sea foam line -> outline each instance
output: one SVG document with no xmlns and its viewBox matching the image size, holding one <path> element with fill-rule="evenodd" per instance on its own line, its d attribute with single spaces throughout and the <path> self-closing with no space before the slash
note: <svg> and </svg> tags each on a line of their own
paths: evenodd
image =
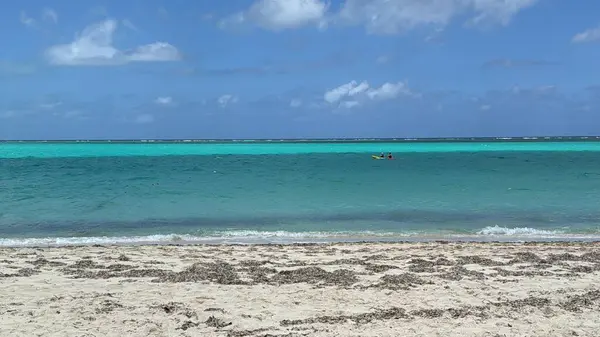
<svg viewBox="0 0 600 337">
<path fill-rule="evenodd" d="M 517 227 L 513 228 L 503 227 L 496 225 L 494 226 L 489 226 L 482 229 L 477 232 L 478 235 L 491 236 L 501 235 L 512 236 L 518 235 L 519 236 L 554 236 L 564 234 L 564 231 L 558 230 L 545 230 L 526 227 Z"/>
<path fill-rule="evenodd" d="M 215 232 L 203 236 L 184 234 L 160 234 L 140 236 L 63 237 L 13 238 L 0 238 L 0 247 L 25 247 L 58 246 L 111 245 L 162 244 L 238 244 L 271 243 L 340 242 L 365 241 L 425 241 L 438 240 L 461 241 L 488 241 L 492 240 L 509 241 L 525 241 L 529 240 L 544 241 L 545 239 L 553 241 L 560 240 L 600 240 L 600 234 L 584 234 L 566 233 L 556 230 L 546 230 L 524 227 L 518 227 L 512 228 L 496 226 L 489 226 L 470 234 L 445 233 L 389 232 L 365 231 L 343 232 L 299 232 L 242 230 Z"/>
</svg>

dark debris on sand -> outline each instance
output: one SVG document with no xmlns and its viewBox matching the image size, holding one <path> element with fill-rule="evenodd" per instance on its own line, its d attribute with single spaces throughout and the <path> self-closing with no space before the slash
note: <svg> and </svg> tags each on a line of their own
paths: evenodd
<svg viewBox="0 0 600 337">
<path fill-rule="evenodd" d="M 283 320 L 279 323 L 283 326 L 288 326 L 319 323 L 324 324 L 339 324 L 351 321 L 357 324 L 364 324 L 379 320 L 387 320 L 394 319 L 409 318 L 404 309 L 394 307 L 387 309 L 380 309 L 373 312 L 350 315 L 322 316 L 298 320 Z"/>
<path fill-rule="evenodd" d="M 81 259 L 69 266 L 69 268 L 74 269 L 99 269 L 103 267 L 103 266 L 98 264 L 92 260 L 90 259 Z"/>
<path fill-rule="evenodd" d="M 409 265 L 409 271 L 415 273 L 433 273 L 437 271 L 439 266 L 451 266 L 455 264 L 453 262 L 445 258 L 441 257 L 433 261 L 427 260 L 420 258 L 413 258 L 408 261 Z"/>
<path fill-rule="evenodd" d="M 503 262 L 495 261 L 491 259 L 478 256 L 462 256 L 458 257 L 458 264 L 461 265 L 474 264 L 482 266 L 501 266 L 505 265 Z"/>
<path fill-rule="evenodd" d="M 393 307 L 388 309 L 378 309 L 372 312 L 352 315 L 322 316 L 304 319 L 294 320 L 284 320 L 279 323 L 283 326 L 287 326 L 322 323 L 323 324 L 338 324 L 350 321 L 359 324 L 363 324 L 378 320 L 423 318 L 436 319 L 447 315 L 449 318 L 456 319 L 468 317 L 475 317 L 483 319 L 490 317 L 492 308 L 498 308 L 502 307 L 517 311 L 528 307 L 532 307 L 540 309 L 547 307 L 552 304 L 550 300 L 546 298 L 534 297 L 527 297 L 529 298 L 487 304 L 478 306 L 468 305 L 457 307 L 443 309 L 439 308 L 419 309 L 408 312 L 402 308 Z M 597 301 L 600 297 L 600 290 L 582 295 L 572 297 L 571 301 L 562 304 L 568 306 L 585 306 L 590 307 L 593 301 Z M 592 301 L 581 303 L 586 298 L 593 298 Z"/>
<path fill-rule="evenodd" d="M 183 303 L 177 302 L 168 302 L 168 303 L 155 306 L 152 308 L 160 310 L 169 315 L 176 314 L 185 316 L 189 319 L 194 318 L 198 319 L 197 313 L 195 312 Z"/>
<path fill-rule="evenodd" d="M 598 306 L 600 301 L 600 290 L 593 290 L 585 293 L 581 295 L 573 295 L 567 296 L 567 300 L 558 305 L 563 309 L 572 312 L 582 312 L 584 308 L 589 308 L 593 306 Z"/>
<path fill-rule="evenodd" d="M 64 266 L 67 264 L 66 263 L 58 261 L 50 261 L 44 258 L 38 258 L 38 259 L 30 261 L 28 262 L 33 265 L 37 268 L 45 266 L 54 267 Z"/>
<path fill-rule="evenodd" d="M 398 269 L 398 267 L 392 265 L 378 264 L 367 264 L 365 267 L 366 270 L 369 271 L 376 273 L 386 272 L 387 271 L 393 269 Z"/>
<path fill-rule="evenodd" d="M 38 269 L 26 268 L 22 268 L 17 271 L 17 272 L 12 274 L 0 273 L 0 278 L 21 277 L 29 277 L 35 275 L 40 274 L 40 271 Z"/>
<path fill-rule="evenodd" d="M 420 310 L 411 311 L 410 313 L 412 316 L 432 319 L 433 318 L 438 318 L 443 316 L 446 311 L 442 309 L 418 309 Z"/>
<path fill-rule="evenodd" d="M 107 299 L 103 301 L 102 301 L 99 308 L 96 309 L 96 314 L 107 314 L 115 310 L 115 309 L 124 308 L 122 307 L 124 306 L 117 302 L 112 300 Z"/>
<path fill-rule="evenodd" d="M 127 256 L 123 254 L 121 254 L 121 256 L 120 254 L 118 258 L 117 256 L 117 260 L 123 262 L 128 262 L 132 260 Z"/>
<path fill-rule="evenodd" d="M 254 283 L 259 284 L 264 283 L 268 283 L 269 281 L 269 275 L 271 275 L 277 273 L 277 270 L 273 268 L 264 267 L 258 266 L 253 266 L 245 269 L 244 271 L 246 271 Z"/>
<path fill-rule="evenodd" d="M 228 331 L 227 336 L 228 337 L 245 337 L 255 335 L 259 333 L 265 332 L 269 330 L 270 329 L 264 328 L 258 328 L 260 329 L 248 330 L 238 330 Z"/>
<path fill-rule="evenodd" d="M 385 275 L 380 278 L 380 282 L 371 286 L 377 288 L 395 290 L 408 290 L 419 285 L 432 284 L 434 283 L 431 281 L 427 281 L 423 279 L 416 275 L 409 273 L 402 273 L 404 274 L 392 275 Z"/>
<path fill-rule="evenodd" d="M 188 320 L 186 320 L 182 325 L 176 328 L 176 330 L 181 330 L 185 331 L 191 328 L 199 326 L 200 324 L 199 322 L 195 322 Z"/>
<path fill-rule="evenodd" d="M 335 270 L 334 272 L 330 272 L 318 267 L 306 267 L 292 270 L 288 270 L 280 271 L 269 280 L 273 283 L 280 284 L 307 283 L 325 285 L 350 286 L 359 281 L 355 273 L 349 270 L 341 269 Z"/>
<path fill-rule="evenodd" d="M 246 284 L 239 277 L 235 269 L 231 264 L 224 262 L 215 262 L 213 263 L 196 263 L 179 272 L 170 272 L 160 277 L 157 281 L 162 282 L 188 282 L 211 281 L 219 284 L 230 285 L 237 285 Z"/>
<path fill-rule="evenodd" d="M 218 318 L 214 316 L 210 316 L 205 322 L 206 325 L 210 327 L 213 327 L 219 329 L 227 326 L 232 325 L 232 322 L 227 322 L 222 319 Z"/>
<path fill-rule="evenodd" d="M 479 280 L 482 280 L 486 278 L 484 273 L 476 271 L 469 270 L 461 266 L 454 266 L 446 273 L 440 275 L 440 277 L 448 280 L 452 280 L 457 281 L 462 280 L 463 277 L 472 277 Z"/>
<path fill-rule="evenodd" d="M 529 277 L 540 276 L 549 276 L 554 274 L 552 272 L 544 271 L 517 271 L 509 270 L 497 267 L 497 268 L 492 269 L 496 271 L 498 276 L 509 277 L 511 276 L 516 277 L 521 277 L 525 276 Z"/>
<path fill-rule="evenodd" d="M 325 263 L 323 264 L 328 265 L 365 265 L 369 264 L 366 260 L 362 260 L 358 258 L 347 258 L 343 259 L 339 259 Z"/>
<path fill-rule="evenodd" d="M 288 326 L 319 323 L 326 324 L 338 324 L 352 321 L 358 324 L 368 323 L 376 320 L 397 319 L 412 319 L 416 317 L 423 318 L 434 319 L 442 317 L 446 315 L 451 318 L 456 319 L 468 317 L 474 317 L 485 319 L 491 316 L 493 308 L 505 308 L 517 313 L 527 308 L 534 308 L 547 313 L 550 307 L 554 303 L 548 298 L 531 296 L 521 299 L 495 302 L 484 305 L 475 306 L 469 305 L 444 309 L 438 308 L 419 309 L 407 312 L 402 308 L 393 307 L 388 309 L 378 309 L 373 312 L 352 315 L 322 316 L 297 320 L 286 320 L 279 322 L 283 326 Z M 600 309 L 600 290 L 592 290 L 582 294 L 567 296 L 566 300 L 554 304 L 566 311 L 575 312 L 581 312 L 585 309 L 591 309 L 596 310 Z"/>
</svg>

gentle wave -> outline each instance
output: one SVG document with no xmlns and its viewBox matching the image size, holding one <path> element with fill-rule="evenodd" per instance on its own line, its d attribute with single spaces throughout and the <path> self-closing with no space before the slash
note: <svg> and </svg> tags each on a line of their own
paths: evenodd
<svg viewBox="0 0 600 337">
<path fill-rule="evenodd" d="M 19 238 L 0 238 L 0 247 L 20 247 L 106 245 L 164 244 L 244 244 L 277 243 L 285 244 L 301 243 L 375 241 L 424 241 L 437 240 L 460 241 L 523 241 L 590 240 L 595 241 L 600 239 L 600 233 L 592 234 L 582 234 L 568 233 L 558 230 L 545 230 L 523 227 L 510 228 L 497 226 L 489 226 L 470 234 L 444 233 L 426 233 L 408 232 L 404 233 L 394 232 L 361 231 L 351 232 L 299 232 L 277 231 L 257 231 L 249 230 L 214 232 L 209 235 L 203 236 L 184 234 L 162 234 L 139 236 L 69 237 Z"/>
<path fill-rule="evenodd" d="M 544 230 L 526 227 L 517 227 L 513 228 L 503 227 L 497 226 L 488 226 L 477 232 L 477 234 L 481 235 L 490 236 L 498 235 L 515 236 L 515 235 L 522 236 L 551 236 L 560 235 L 565 233 L 564 231 L 556 230 Z"/>
</svg>

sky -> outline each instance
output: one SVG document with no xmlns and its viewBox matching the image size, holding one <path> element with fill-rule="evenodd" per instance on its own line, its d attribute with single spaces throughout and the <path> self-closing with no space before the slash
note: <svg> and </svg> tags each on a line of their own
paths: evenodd
<svg viewBox="0 0 600 337">
<path fill-rule="evenodd" d="M 26 0 L 4 3 L 0 21 L 0 139 L 157 139 L 387 137 L 479 137 L 600 135 L 600 1 L 532 0 L 230 0 L 224 1 L 154 0 L 106 1 Z"/>
</svg>

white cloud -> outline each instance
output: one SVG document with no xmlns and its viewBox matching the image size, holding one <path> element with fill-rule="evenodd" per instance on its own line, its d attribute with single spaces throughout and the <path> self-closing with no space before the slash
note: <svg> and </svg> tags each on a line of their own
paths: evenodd
<svg viewBox="0 0 600 337">
<path fill-rule="evenodd" d="M 574 43 L 584 43 L 588 42 L 599 41 L 600 39 L 600 27 L 596 27 L 598 28 L 591 28 L 584 31 L 573 36 L 572 41 Z"/>
<path fill-rule="evenodd" d="M 55 24 L 58 23 L 58 15 L 56 11 L 50 8 L 44 8 L 42 14 L 42 18 L 43 20 L 48 21 Z"/>
<path fill-rule="evenodd" d="M 169 105 L 173 103 L 172 97 L 158 97 L 155 101 L 156 104 L 163 105 Z"/>
<path fill-rule="evenodd" d="M 330 103 L 334 103 L 339 101 L 345 97 L 351 97 L 364 92 L 369 88 L 369 84 L 365 81 L 361 82 L 360 84 L 353 80 L 353 81 L 342 85 L 329 91 L 324 94 L 324 100 Z"/>
<path fill-rule="evenodd" d="M 248 22 L 269 30 L 278 31 L 295 28 L 308 25 L 316 25 L 323 28 L 325 24 L 324 18 L 330 5 L 321 0 L 257 0 L 248 10 L 233 15 L 221 21 L 221 28 L 231 24 L 240 24 Z"/>
<path fill-rule="evenodd" d="M 338 103 L 343 106 L 348 107 L 353 107 L 358 105 L 361 101 L 368 100 L 387 100 L 395 98 L 401 95 L 405 95 L 412 96 L 413 94 L 406 84 L 405 82 L 389 83 L 385 83 L 379 87 L 372 88 L 366 81 L 359 83 L 354 80 L 350 82 L 326 92 L 323 97 L 325 101 L 331 104 Z"/>
<path fill-rule="evenodd" d="M 165 42 L 156 42 L 149 44 L 136 47 L 130 52 L 124 52 L 119 50 L 113 46 L 113 35 L 117 27 L 117 21 L 110 19 L 90 25 L 77 35 L 74 41 L 68 44 L 55 45 L 47 49 L 45 55 L 49 63 L 56 65 L 72 66 L 95 65 L 121 65 L 133 62 L 155 62 L 176 61 L 182 59 L 179 51 L 173 46 Z"/>
<path fill-rule="evenodd" d="M 31 27 L 35 26 L 36 21 L 32 18 L 27 15 L 25 11 L 21 11 L 20 14 L 20 22 L 26 26 Z"/>
<path fill-rule="evenodd" d="M 221 96 L 217 99 L 217 103 L 223 108 L 224 108 L 230 104 L 236 103 L 238 100 L 239 99 L 235 96 L 230 94 L 226 94 Z"/>
<path fill-rule="evenodd" d="M 399 82 L 395 83 L 384 83 L 381 87 L 377 88 L 370 89 L 367 93 L 368 97 L 372 99 L 378 99 L 383 100 L 392 99 L 402 94 L 408 95 L 412 94 L 407 85 L 403 82 Z"/>
<path fill-rule="evenodd" d="M 292 99 L 290 103 L 290 107 L 295 108 L 300 107 L 302 105 L 302 101 L 298 99 Z"/>
<path fill-rule="evenodd" d="M 445 26 L 454 18 L 467 13 L 475 14 L 469 22 L 476 24 L 494 24 L 507 25 L 518 12 L 535 4 L 539 0 L 404 0 L 347 0 L 337 16 L 338 21 L 350 24 L 364 24 L 368 32 L 380 34 L 394 34 L 401 33 L 420 26 L 428 26 L 441 27 Z"/>
<path fill-rule="evenodd" d="M 482 111 L 486 111 L 491 109 L 491 105 L 481 105 L 480 108 Z"/>
<path fill-rule="evenodd" d="M 141 114 L 136 117 L 134 121 L 137 124 L 146 124 L 154 122 L 154 116 L 150 114 Z"/>
</svg>

